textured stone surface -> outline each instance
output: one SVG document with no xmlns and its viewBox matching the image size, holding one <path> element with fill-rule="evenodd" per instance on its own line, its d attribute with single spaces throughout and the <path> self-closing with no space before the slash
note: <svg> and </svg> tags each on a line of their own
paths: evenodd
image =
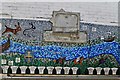
<svg viewBox="0 0 120 80">
<path fill-rule="evenodd" d="M 118 3 L 116 2 L 92 2 L 94 3 L 90 2 L 77 2 L 69 3 L 61 2 L 63 3 L 54 2 L 48 3 L 50 2 L 30 2 L 32 3 L 28 2 L 21 2 L 23 3 L 19 2 L 20 3 L 15 2 L 13 3 L 2 3 L 2 11 L 0 11 L 4 14 L 3 17 L 6 16 L 10 17 L 12 15 L 13 17 L 24 18 L 34 18 L 39 17 L 37 18 L 43 17 L 50 18 L 52 14 L 52 11 L 55 10 L 60 10 L 62 8 L 67 11 L 76 12 L 80 12 L 81 14 L 81 20 L 83 21 L 92 22 L 109 23 L 114 23 L 118 22 Z"/>
</svg>

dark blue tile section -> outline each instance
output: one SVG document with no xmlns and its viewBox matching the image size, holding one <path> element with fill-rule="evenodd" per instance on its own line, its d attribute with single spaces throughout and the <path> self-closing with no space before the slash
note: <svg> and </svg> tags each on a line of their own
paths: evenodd
<svg viewBox="0 0 120 80">
<path fill-rule="evenodd" d="M 106 42 L 99 44 L 93 45 L 90 47 L 91 46 L 87 46 L 79 47 L 80 46 L 72 47 L 65 47 L 53 45 L 39 46 L 30 46 L 14 42 L 11 41 L 11 45 L 9 49 L 5 52 L 17 52 L 23 54 L 25 54 L 29 49 L 34 55 L 34 57 L 39 58 L 47 58 L 54 59 L 58 59 L 62 57 L 66 57 L 66 60 L 70 60 L 74 59 L 78 57 L 82 57 L 83 56 L 85 58 L 91 58 L 97 56 L 101 54 L 112 54 L 116 59 L 119 63 L 120 65 L 120 54 L 118 49 L 120 45 L 119 43 L 115 42 Z"/>
</svg>

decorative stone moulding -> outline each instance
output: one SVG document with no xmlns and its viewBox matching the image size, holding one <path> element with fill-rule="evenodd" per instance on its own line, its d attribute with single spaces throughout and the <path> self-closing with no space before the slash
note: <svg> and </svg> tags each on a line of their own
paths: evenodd
<svg viewBox="0 0 120 80">
<path fill-rule="evenodd" d="M 104 68 L 103 68 L 106 76 L 107 74 L 108 76 L 110 68 L 108 67 Z"/>
<path fill-rule="evenodd" d="M 34 74 L 36 67 L 34 66 L 29 66 L 30 72 L 32 74 Z"/>
<path fill-rule="evenodd" d="M 27 66 L 20 66 L 21 72 L 21 74 L 25 74 L 26 72 Z"/>
<path fill-rule="evenodd" d="M 53 66 L 49 66 L 48 68 L 47 66 L 48 72 L 48 74 L 52 74 L 52 72 L 54 68 Z"/>
<path fill-rule="evenodd" d="M 58 11 L 53 11 L 53 14 L 51 15 L 53 15 L 50 21 L 53 23 L 53 32 L 77 32 L 79 30 L 80 22 L 80 13 L 74 12 L 66 12 L 65 10 L 61 9 Z"/>
<path fill-rule="evenodd" d="M 73 72 L 73 74 L 76 74 L 78 69 L 77 67 L 73 67 L 71 68 Z"/>
<path fill-rule="evenodd" d="M 49 42 L 63 42 L 78 43 L 85 43 L 87 40 L 87 35 L 86 31 L 80 31 L 80 13 L 76 12 L 69 12 L 65 11 L 62 9 L 58 11 L 53 11 L 52 18 L 49 20 L 53 23 L 52 28 L 52 30 L 46 30 L 43 35 L 43 40 Z"/>
<path fill-rule="evenodd" d="M 3 73 L 5 73 L 6 74 L 8 70 L 9 66 L 1 66 L 2 70 L 3 68 Z"/>
<path fill-rule="evenodd" d="M 88 67 L 90 68 L 87 68 L 89 72 L 90 75 L 94 74 L 93 73 L 94 68 L 92 67 Z"/>
<path fill-rule="evenodd" d="M 16 73 L 18 66 L 11 66 L 12 72 L 12 74 L 16 74 Z"/>
<path fill-rule="evenodd" d="M 102 68 L 100 67 L 99 67 L 94 68 L 97 70 L 97 74 L 100 75 L 101 73 Z"/>
<path fill-rule="evenodd" d="M 43 74 L 44 72 L 45 66 L 40 66 L 39 68 L 38 66 L 39 72 L 39 74 Z"/>
<path fill-rule="evenodd" d="M 116 73 L 118 69 L 119 68 L 111 68 L 113 76 L 114 75 L 116 75 Z"/>
<path fill-rule="evenodd" d="M 57 74 L 61 74 L 61 71 L 62 67 L 58 66 L 56 67 L 55 68 L 57 72 Z"/>
<path fill-rule="evenodd" d="M 69 74 L 70 67 L 63 67 L 65 74 Z"/>
</svg>

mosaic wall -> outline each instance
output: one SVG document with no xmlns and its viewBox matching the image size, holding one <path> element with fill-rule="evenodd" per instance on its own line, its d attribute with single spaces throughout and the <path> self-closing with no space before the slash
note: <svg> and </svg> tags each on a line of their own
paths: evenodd
<svg viewBox="0 0 120 80">
<path fill-rule="evenodd" d="M 11 19 L 2 19 L 0 21 L 2 24 L 2 30 L 3 34 L 0 40 L 1 50 L 2 50 L 1 57 L 1 65 L 3 66 L 7 65 L 12 66 L 37 66 L 35 67 L 43 66 L 47 67 L 51 66 L 56 67 L 56 66 L 67 67 L 76 67 L 80 69 L 80 74 L 85 74 L 86 68 L 91 67 L 103 67 L 101 68 L 110 67 L 108 68 L 119 67 L 120 65 L 120 42 L 118 39 L 118 26 L 103 25 L 88 23 L 80 23 L 80 31 L 85 31 L 87 34 L 87 42 L 85 43 L 77 43 L 57 42 L 45 42 L 43 39 L 43 34 L 46 30 L 48 31 L 52 30 L 52 23 L 48 21 L 35 20 Z M 6 24 L 6 28 L 5 26 Z"/>
</svg>

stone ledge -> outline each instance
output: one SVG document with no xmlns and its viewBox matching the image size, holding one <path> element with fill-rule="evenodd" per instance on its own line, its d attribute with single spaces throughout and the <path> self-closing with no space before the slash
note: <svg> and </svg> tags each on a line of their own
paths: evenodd
<svg viewBox="0 0 120 80">
<path fill-rule="evenodd" d="M 67 80 L 65 79 L 70 80 L 74 80 L 72 79 L 79 80 L 87 80 L 85 79 L 90 80 L 94 80 L 92 79 L 99 80 L 120 80 L 120 76 L 113 75 L 115 76 L 111 75 L 106 75 L 108 76 L 104 75 L 32 75 L 28 74 L 30 75 L 26 74 L 22 75 L 18 74 L 10 74 L 10 76 L 8 77 L 3 78 L 6 79 L 4 80 L 9 79 L 10 80 L 11 78 L 11 80 L 20 78 L 20 79 L 24 80 L 22 79 L 33 79 L 31 80 L 36 79 L 49 80 L 54 80 L 52 79 L 61 80 L 65 80 L 63 79 Z M 7 74 L 2 74 L 5 75 Z"/>
</svg>

